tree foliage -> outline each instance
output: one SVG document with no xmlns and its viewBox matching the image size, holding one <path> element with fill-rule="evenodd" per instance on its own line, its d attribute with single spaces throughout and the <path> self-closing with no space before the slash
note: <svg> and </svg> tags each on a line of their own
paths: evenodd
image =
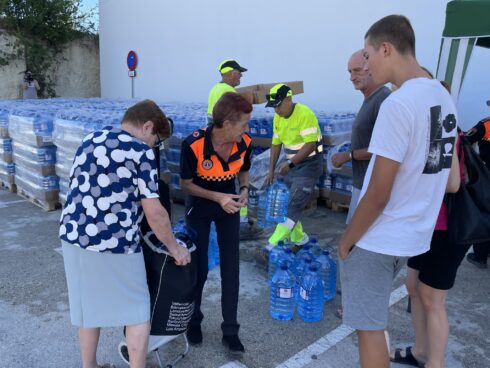
<svg viewBox="0 0 490 368">
<path fill-rule="evenodd" d="M 25 59 L 27 70 L 31 71 L 40 84 L 40 95 L 46 97 L 55 97 L 54 82 L 48 71 L 54 69 L 61 60 L 60 55 L 67 43 L 77 38 L 95 33 L 95 25 L 91 20 L 95 11 L 81 11 L 81 0 L 0 0 L 0 22 L 2 27 L 6 29 L 15 36 L 17 40 L 10 52 L 0 49 L 0 66 L 8 64 L 12 60 L 19 57 Z"/>
</svg>

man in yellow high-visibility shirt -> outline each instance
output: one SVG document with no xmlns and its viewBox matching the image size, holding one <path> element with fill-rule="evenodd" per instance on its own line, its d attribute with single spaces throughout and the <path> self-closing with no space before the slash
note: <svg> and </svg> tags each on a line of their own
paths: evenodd
<svg viewBox="0 0 490 368">
<path fill-rule="evenodd" d="M 208 124 L 212 124 L 212 112 L 214 107 L 217 102 L 225 92 L 236 92 L 235 88 L 240 84 L 240 80 L 243 72 L 247 71 L 247 69 L 240 66 L 236 60 L 231 59 L 227 59 L 222 62 L 218 67 L 218 71 L 220 72 L 222 78 L 220 82 L 214 85 L 209 94 L 208 101 L 208 108 L 207 112 L 208 120 Z"/>
<path fill-rule="evenodd" d="M 276 84 L 268 94 L 266 107 L 272 107 L 276 110 L 273 122 L 273 134 L 271 150 L 269 172 L 266 182 L 270 185 L 274 178 L 274 171 L 283 145 L 287 161 L 280 166 L 278 173 L 284 177 L 284 182 L 288 185 L 290 192 L 290 197 L 286 221 L 277 225 L 276 229 L 269 239 L 269 250 L 281 240 L 287 239 L 299 246 L 306 244 L 309 240 L 308 236 L 303 230 L 300 220 L 302 213 L 312 197 L 316 185 L 322 172 L 322 156 L 323 146 L 321 142 L 322 138 L 318 121 L 313 111 L 305 105 L 298 103 L 293 103 L 291 88 L 284 84 Z"/>
</svg>

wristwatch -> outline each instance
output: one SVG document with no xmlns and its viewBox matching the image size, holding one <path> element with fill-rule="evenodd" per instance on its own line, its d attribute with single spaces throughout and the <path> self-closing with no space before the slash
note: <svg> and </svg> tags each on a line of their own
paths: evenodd
<svg viewBox="0 0 490 368">
<path fill-rule="evenodd" d="M 288 159 L 287 161 L 288 165 L 289 168 L 291 169 L 295 167 L 295 165 L 292 161 Z"/>
</svg>

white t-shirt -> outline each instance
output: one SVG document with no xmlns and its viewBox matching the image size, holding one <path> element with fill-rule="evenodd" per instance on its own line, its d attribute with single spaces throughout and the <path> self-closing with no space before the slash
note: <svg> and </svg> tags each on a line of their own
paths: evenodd
<svg viewBox="0 0 490 368">
<path fill-rule="evenodd" d="M 398 256 L 414 256 L 426 252 L 429 248 L 432 235 L 445 191 L 452 159 L 457 119 L 456 108 L 450 95 L 438 81 L 425 78 L 416 78 L 407 81 L 384 101 L 380 109 L 368 150 L 373 154 L 362 188 L 361 199 L 367 190 L 377 155 L 399 162 L 400 166 L 395 179 L 389 201 L 383 211 L 356 245 L 364 249 L 383 254 Z"/>
</svg>

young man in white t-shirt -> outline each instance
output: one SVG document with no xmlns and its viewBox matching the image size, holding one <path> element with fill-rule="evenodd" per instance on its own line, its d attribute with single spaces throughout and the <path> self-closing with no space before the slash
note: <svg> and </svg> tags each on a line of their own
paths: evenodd
<svg viewBox="0 0 490 368">
<path fill-rule="evenodd" d="M 447 184 L 450 170 L 458 170 L 457 160 L 452 158 L 456 131 L 456 109 L 450 96 L 437 80 L 428 79 L 426 73 L 419 65 L 415 57 L 415 36 L 409 20 L 402 16 L 390 15 L 373 24 L 366 34 L 364 53 L 367 65 L 374 81 L 378 84 L 392 83 L 398 87 L 381 105 L 368 151 L 373 154 L 362 188 L 359 204 L 350 224 L 339 241 L 340 268 L 342 287 L 343 322 L 357 330 L 361 367 L 389 368 L 389 354 L 384 334 L 387 325 L 389 301 L 393 279 L 408 257 L 427 252 Z"/>
</svg>

